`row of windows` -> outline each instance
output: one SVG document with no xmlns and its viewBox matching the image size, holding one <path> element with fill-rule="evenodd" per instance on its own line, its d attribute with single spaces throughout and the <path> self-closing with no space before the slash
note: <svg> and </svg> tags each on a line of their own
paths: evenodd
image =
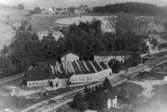
<svg viewBox="0 0 167 112">
<path fill-rule="evenodd" d="M 31 86 L 44 86 L 48 84 L 48 82 L 28 82 L 28 85 Z M 61 82 L 57 82 L 51 81 L 54 85 L 54 86 L 58 87 L 60 83 Z M 64 80 L 64 82 L 65 82 L 65 81 Z"/>
<path fill-rule="evenodd" d="M 40 82 L 29 82 L 29 84 L 28 82 L 29 86 L 34 86 L 45 85 L 47 83 L 43 82 L 44 83 Z"/>
<path fill-rule="evenodd" d="M 105 57 L 101 57 L 98 59 L 105 60 L 106 60 L 110 58 L 112 59 L 116 58 L 114 59 L 121 59 L 125 57 L 123 56 L 109 56 Z"/>
</svg>

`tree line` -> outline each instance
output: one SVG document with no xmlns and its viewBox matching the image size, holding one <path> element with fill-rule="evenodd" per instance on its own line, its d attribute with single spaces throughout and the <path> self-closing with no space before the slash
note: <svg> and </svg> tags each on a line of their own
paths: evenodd
<svg viewBox="0 0 167 112">
<path fill-rule="evenodd" d="M 132 2 L 128 2 L 126 3 L 121 3 L 106 5 L 104 6 L 94 7 L 92 12 L 97 13 L 118 13 L 120 12 L 129 13 L 144 14 L 149 15 L 166 14 L 166 9 L 165 7 L 161 7 L 151 4 L 144 3 Z"/>
</svg>

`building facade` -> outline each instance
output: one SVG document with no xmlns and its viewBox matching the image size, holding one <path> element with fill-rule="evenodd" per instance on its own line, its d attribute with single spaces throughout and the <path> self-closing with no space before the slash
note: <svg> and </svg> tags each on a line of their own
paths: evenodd
<svg viewBox="0 0 167 112">
<path fill-rule="evenodd" d="M 112 76 L 112 70 L 109 68 L 107 69 L 99 72 L 87 74 L 75 74 L 70 78 L 70 82 L 73 84 L 87 83 L 99 81 L 104 79 L 110 76 L 111 74 Z"/>
<path fill-rule="evenodd" d="M 67 86 L 64 84 L 66 84 L 66 80 L 65 79 L 63 80 L 64 79 L 54 78 L 56 79 L 51 79 L 39 80 L 31 81 L 27 81 L 27 87 L 31 87 L 29 88 L 34 87 L 45 87 L 50 86 L 49 84 L 49 80 L 50 82 L 51 80 L 53 87 L 60 88 Z"/>
<path fill-rule="evenodd" d="M 108 62 L 113 59 L 115 59 L 119 61 L 124 62 L 126 58 L 127 59 L 130 55 L 132 53 L 128 52 L 106 52 L 102 51 L 104 52 L 99 52 L 95 55 L 94 56 L 94 61 L 101 62 Z"/>
</svg>

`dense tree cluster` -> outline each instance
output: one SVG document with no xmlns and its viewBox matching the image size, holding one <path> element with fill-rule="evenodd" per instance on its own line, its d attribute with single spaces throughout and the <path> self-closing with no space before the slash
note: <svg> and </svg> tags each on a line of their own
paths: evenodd
<svg viewBox="0 0 167 112">
<path fill-rule="evenodd" d="M 64 37 L 60 38 L 56 41 L 54 36 L 50 33 L 46 36 L 44 36 L 41 41 L 37 34 L 33 32 L 31 26 L 26 22 L 22 22 L 22 25 L 16 33 L 16 34 L 13 41 L 9 47 L 4 49 L 4 52 L 8 52 L 5 54 L 10 54 L 10 59 L 17 71 L 24 71 L 27 67 L 31 65 L 35 65 L 40 61 L 45 61 L 56 60 L 60 61 L 60 57 L 69 51 L 70 51 L 79 55 L 81 60 L 82 59 L 86 60 L 88 59 L 92 59 L 93 55 L 97 52 L 102 51 L 127 51 L 143 53 L 147 52 L 147 47 L 142 36 L 135 35 L 135 33 L 129 31 L 127 32 L 122 33 L 122 32 L 116 34 L 108 33 L 103 33 L 101 29 L 101 25 L 100 21 L 95 20 L 92 22 L 88 23 L 82 23 L 82 22 L 78 25 L 70 25 L 68 29 L 67 30 L 63 30 Z"/>
<path fill-rule="evenodd" d="M 129 2 L 125 3 L 121 3 L 108 5 L 104 6 L 96 7 L 93 9 L 93 12 L 100 13 L 117 13 L 121 12 L 128 13 L 146 14 L 149 15 L 164 14 L 165 12 L 165 8 L 159 7 L 155 5 L 143 3 L 132 2 Z"/>
<path fill-rule="evenodd" d="M 115 59 L 111 59 L 113 60 L 110 60 L 109 65 L 112 70 L 113 73 L 119 73 L 120 71 L 122 66 L 122 62 L 119 61 Z"/>
<path fill-rule="evenodd" d="M 107 33 L 103 33 L 101 30 L 100 25 L 100 21 L 99 21 L 96 20 L 91 23 L 81 23 L 77 26 L 78 25 L 71 25 L 69 29 L 65 34 L 64 43 L 66 49 L 67 47 L 66 51 L 71 51 L 77 54 L 82 58 L 80 59 L 88 59 L 97 52 L 100 51 L 129 51 L 133 52 L 136 51 L 142 53 L 148 52 L 147 51 L 148 49 L 144 41 L 143 36 L 139 35 L 137 35 L 129 30 L 130 31 L 123 32 L 119 30 L 117 34 Z"/>
<path fill-rule="evenodd" d="M 142 59 L 139 53 L 135 52 L 131 53 L 131 55 L 127 58 L 125 58 L 124 62 L 119 61 L 115 59 L 113 59 L 109 61 L 109 65 L 112 70 L 113 73 L 118 73 L 122 70 L 126 70 L 130 67 L 132 67 L 137 66 L 141 63 Z"/>
<path fill-rule="evenodd" d="M 136 66 L 141 63 L 142 58 L 141 58 L 140 54 L 139 54 L 136 52 L 135 52 L 131 54 L 130 57 L 125 60 L 124 65 L 124 66 L 128 67 L 132 67 Z"/>
</svg>

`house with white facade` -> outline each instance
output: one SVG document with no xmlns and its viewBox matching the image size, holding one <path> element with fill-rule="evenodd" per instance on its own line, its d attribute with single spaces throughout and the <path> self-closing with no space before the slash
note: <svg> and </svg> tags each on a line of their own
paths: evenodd
<svg viewBox="0 0 167 112">
<path fill-rule="evenodd" d="M 110 52 L 106 51 L 100 51 L 102 52 L 97 52 L 94 56 L 94 61 L 101 62 L 108 62 L 112 59 L 115 59 L 119 61 L 124 62 L 125 60 L 126 59 L 130 56 L 131 52 L 123 51 Z"/>
</svg>

